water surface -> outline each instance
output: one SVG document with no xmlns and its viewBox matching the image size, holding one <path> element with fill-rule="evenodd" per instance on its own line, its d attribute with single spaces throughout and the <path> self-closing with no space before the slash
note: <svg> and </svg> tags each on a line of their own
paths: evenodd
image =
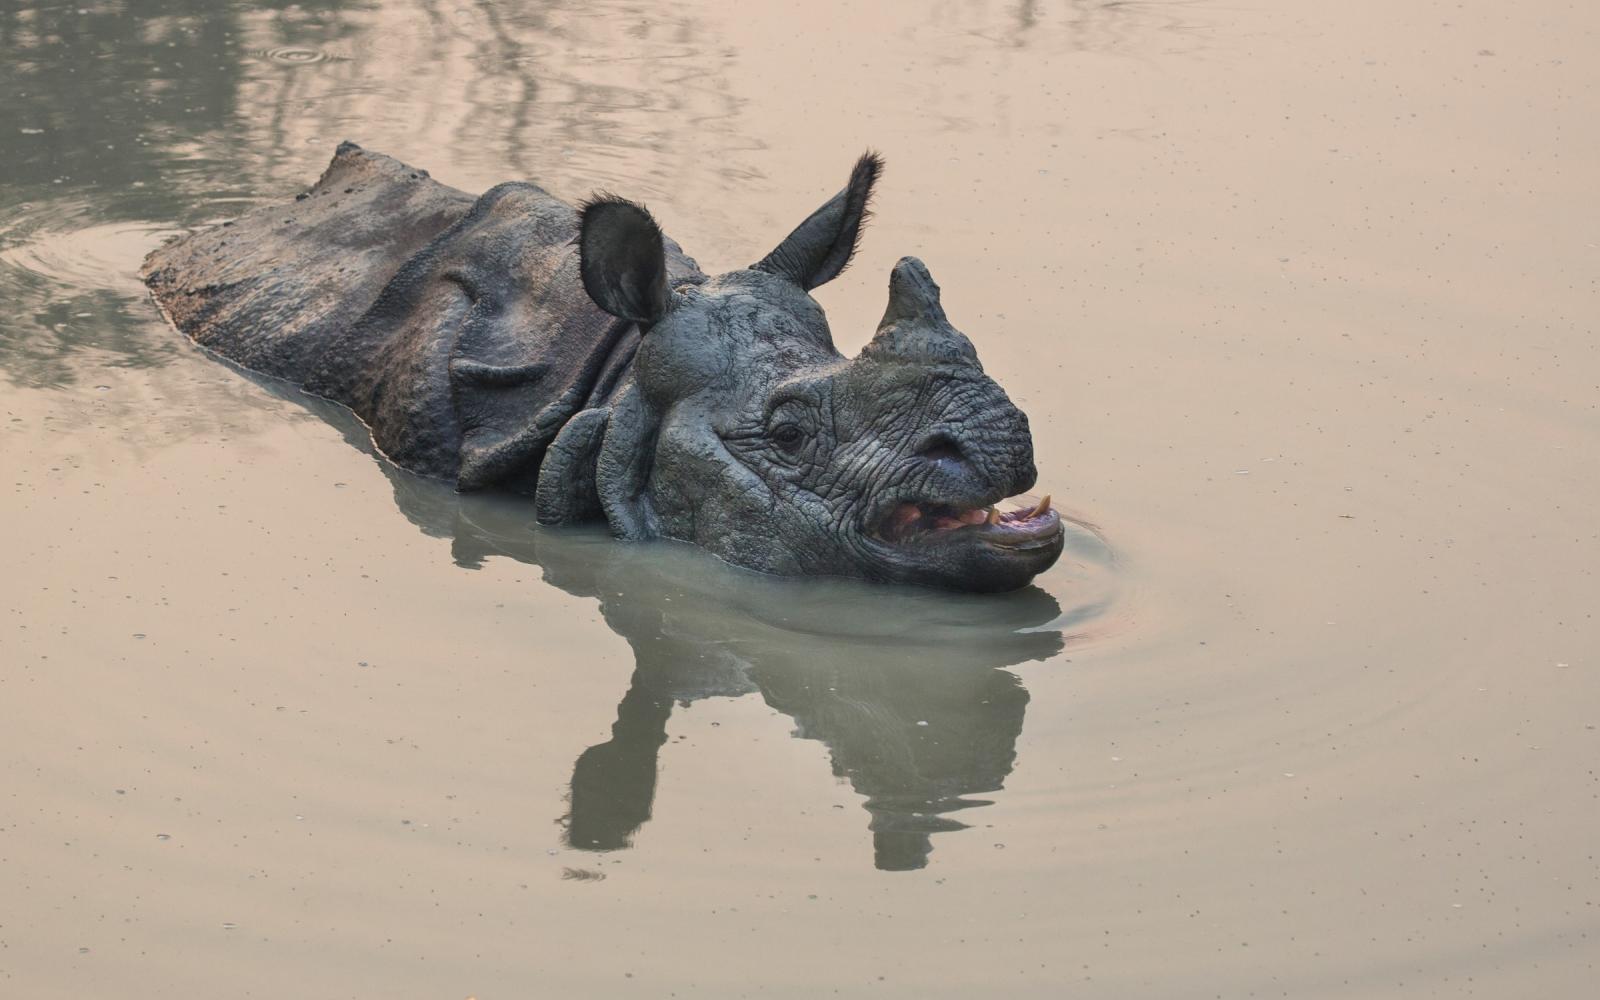
<svg viewBox="0 0 1600 1000">
<path fill-rule="evenodd" d="M 1227 4 L 1204 0 L 725 5 L 629 2 L 78 0 L 0 8 L 0 526 L 0 993 L 29 997 L 470 996 L 1590 996 L 1600 948 L 1599 532 L 1592 502 L 1600 483 L 1598 13 L 1583 5 Z M 915 252 L 944 285 L 947 310 L 1033 422 L 1043 488 L 1076 519 L 1067 556 L 1026 592 L 991 598 L 751 576 L 680 545 L 621 546 L 597 531 L 543 531 L 516 498 L 464 497 L 384 465 L 346 414 L 213 361 L 164 325 L 134 277 L 141 256 L 168 236 L 294 195 L 348 137 L 467 190 L 528 178 L 573 201 L 603 188 L 643 201 L 710 271 L 748 264 L 840 185 L 862 148 L 881 149 L 889 165 L 857 264 L 819 295 L 847 352 L 870 336 L 893 261 Z"/>
</svg>

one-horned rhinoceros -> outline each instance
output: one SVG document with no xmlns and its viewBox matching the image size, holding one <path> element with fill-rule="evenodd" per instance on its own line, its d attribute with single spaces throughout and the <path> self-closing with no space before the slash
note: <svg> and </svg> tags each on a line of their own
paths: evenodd
<svg viewBox="0 0 1600 1000">
<path fill-rule="evenodd" d="M 892 269 L 887 310 L 872 341 L 852 360 L 835 350 L 824 312 L 808 292 L 839 274 L 852 257 L 881 160 L 869 153 L 857 162 L 847 185 L 755 265 L 708 278 L 637 204 L 606 195 L 574 208 L 530 183 L 506 183 L 473 198 L 391 158 L 344 143 L 317 184 L 285 205 L 260 209 L 155 250 L 143 275 L 170 320 L 197 343 L 245 368 L 281 378 L 350 407 L 369 427 L 378 449 L 404 469 L 454 481 L 461 490 L 500 488 L 532 495 L 537 520 L 553 524 L 603 518 L 622 539 L 674 538 L 698 544 L 733 564 L 778 574 L 835 575 L 991 592 L 1021 587 L 1058 559 L 1063 543 L 1062 522 L 1047 500 L 1003 512 L 995 505 L 1032 487 L 1036 477 L 1028 421 L 980 365 L 971 342 L 945 318 L 937 286 L 920 260 L 905 257 Z"/>
</svg>

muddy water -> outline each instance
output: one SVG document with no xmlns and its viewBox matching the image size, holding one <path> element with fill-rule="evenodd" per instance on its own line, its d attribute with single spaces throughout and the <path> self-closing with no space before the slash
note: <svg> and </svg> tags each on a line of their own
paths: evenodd
<svg viewBox="0 0 1600 1000">
<path fill-rule="evenodd" d="M 72 2 L 0 9 L 0 540 L 0 994 L 31 997 L 1012 996 L 1590 996 L 1600 953 L 1600 579 L 1594 496 L 1600 481 L 1600 202 L 1600 15 L 1586 5 L 1142 2 L 714 5 L 710 3 Z M 1077 520 L 1065 560 L 1025 592 L 996 599 L 748 577 L 679 546 L 622 547 L 596 532 L 539 530 L 516 500 L 462 497 L 384 466 L 349 418 L 208 359 L 163 325 L 132 274 L 165 236 L 289 196 L 314 177 L 342 137 L 397 155 L 467 190 L 525 177 L 571 199 L 605 187 L 645 201 L 709 270 L 753 261 L 841 181 L 869 144 L 888 158 L 875 221 L 854 269 L 819 293 L 847 350 L 866 341 L 897 256 L 923 256 L 990 370 L 1031 413 L 1044 485 Z"/>
</svg>

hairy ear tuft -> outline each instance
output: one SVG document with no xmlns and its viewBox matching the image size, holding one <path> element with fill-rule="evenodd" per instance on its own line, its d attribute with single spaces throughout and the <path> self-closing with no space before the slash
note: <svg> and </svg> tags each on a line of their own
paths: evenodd
<svg viewBox="0 0 1600 1000">
<path fill-rule="evenodd" d="M 585 290 L 593 301 L 609 314 L 647 326 L 658 320 L 669 304 L 663 234 L 645 207 L 602 192 L 580 207 L 580 269 Z"/>
<path fill-rule="evenodd" d="M 862 226 L 870 216 L 870 202 L 873 186 L 884 168 L 881 156 L 870 149 L 856 162 L 847 187 L 811 215 L 776 248 L 752 268 L 788 278 L 808 291 L 834 278 L 845 269 L 856 251 Z"/>
</svg>

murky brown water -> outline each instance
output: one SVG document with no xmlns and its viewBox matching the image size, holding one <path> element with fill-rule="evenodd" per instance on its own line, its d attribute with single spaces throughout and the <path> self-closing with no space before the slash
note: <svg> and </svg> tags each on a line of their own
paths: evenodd
<svg viewBox="0 0 1600 1000">
<path fill-rule="evenodd" d="M 1103 2 L 718 5 L 711 3 L 71 1 L 0 8 L 0 540 L 0 995 L 37 998 L 609 996 L 1590 997 L 1600 960 L 1600 528 L 1600 197 L 1600 10 L 1581 4 Z M 896 257 L 923 256 L 991 371 L 1032 414 L 1044 486 L 1082 520 L 1066 559 L 1029 591 L 995 600 L 828 583 L 756 582 L 682 546 L 620 546 L 598 533 L 540 531 L 516 500 L 459 497 L 377 462 L 353 420 L 211 361 L 163 325 L 132 274 L 163 236 L 285 197 L 316 176 L 342 137 L 404 158 L 469 191 L 524 177 L 572 199 L 604 187 L 642 200 L 712 270 L 751 261 L 840 183 L 866 145 L 888 157 L 874 225 L 853 271 L 820 292 L 845 350 L 866 341 Z"/>
</svg>

